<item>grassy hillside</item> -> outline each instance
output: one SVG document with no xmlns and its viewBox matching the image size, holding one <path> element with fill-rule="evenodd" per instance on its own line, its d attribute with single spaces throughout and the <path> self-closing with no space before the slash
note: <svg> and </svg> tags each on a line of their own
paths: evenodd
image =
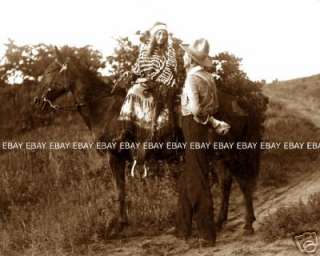
<svg viewBox="0 0 320 256">
<path fill-rule="evenodd" d="M 266 129 L 263 140 L 268 141 L 306 142 L 309 141 L 320 141 L 320 123 L 317 118 L 317 112 L 320 108 L 320 102 L 316 99 L 318 94 L 320 97 L 320 75 L 280 82 L 273 84 L 266 85 L 263 90 L 264 94 L 268 96 L 270 101 L 265 124 Z M 306 163 L 306 159 L 312 160 L 317 158 L 318 152 L 309 150 L 272 150 L 264 152 L 264 160 L 262 166 L 262 176 L 269 176 L 269 179 L 262 178 L 262 181 L 269 183 L 272 181 L 276 184 L 286 183 L 288 175 L 293 176 L 300 171 L 307 169 Z M 280 173 L 279 170 L 287 170 L 287 172 Z"/>
<path fill-rule="evenodd" d="M 291 80 L 270 84 L 265 87 L 264 91 L 271 99 L 284 105 L 290 109 L 294 109 L 298 114 L 303 115 L 310 119 L 312 119 L 316 122 L 320 124 L 320 103 L 319 99 L 320 95 L 320 75 L 315 75 L 308 77 Z"/>
<path fill-rule="evenodd" d="M 266 130 L 265 139 L 271 139 L 290 141 L 299 141 L 301 142 L 312 141 L 320 143 L 320 103 L 319 99 L 320 95 L 320 75 L 317 75 L 309 77 L 280 82 L 264 86 L 264 93 L 270 98 L 270 106 L 268 110 L 268 117 L 265 124 L 267 128 Z M 275 212 L 267 216 L 263 225 L 263 238 L 269 241 L 286 238 L 292 238 L 293 235 L 309 230 L 319 230 L 319 224 L 320 214 L 319 209 L 320 193 L 315 193 L 310 196 L 308 201 L 304 202 L 295 202 L 282 206 Z M 302 150 L 297 151 L 270 151 L 265 153 L 263 164 L 270 167 L 262 166 L 262 174 L 261 182 L 269 184 L 271 183 L 283 185 L 289 182 L 295 175 L 299 181 L 299 176 L 303 176 L 309 172 L 318 172 L 320 163 L 319 150 Z"/>
<path fill-rule="evenodd" d="M 285 95 L 290 98 L 295 99 L 302 99 L 307 98 L 307 100 L 312 102 L 320 97 L 320 75 L 313 75 L 313 76 L 284 81 L 273 83 L 266 86 L 265 91 L 269 96 L 276 95 Z"/>
<path fill-rule="evenodd" d="M 107 225 L 116 209 L 116 197 L 113 190 L 112 178 L 104 159 L 99 156 L 95 150 L 17 150 L 8 152 L 0 156 L 0 206 L 1 212 L 0 227 L 0 255 L 12 255 L 30 252 L 41 255 L 45 253 L 60 255 L 65 252 L 78 254 L 89 251 L 89 247 L 105 241 Z M 131 225 L 130 235 L 138 234 L 149 229 L 154 234 L 165 228 L 172 219 L 175 203 L 176 194 L 172 178 L 167 177 L 162 180 L 156 179 L 148 180 L 147 185 L 144 180 L 128 177 L 128 212 Z M 52 125 L 29 132 L 15 139 L 22 142 L 33 141 L 49 142 L 54 141 L 64 142 L 69 141 L 93 141 L 88 130 L 80 120 L 72 120 L 65 126 Z M 75 126 L 74 121 L 81 124 Z"/>
<path fill-rule="evenodd" d="M 82 254 L 93 255 L 110 242 L 106 238 L 106 228 L 115 209 L 115 196 L 113 189 L 111 173 L 105 165 L 105 161 L 93 150 L 19 150 L 8 152 L 0 156 L 0 255 L 77 255 Z M 300 79 L 268 86 L 263 90 L 270 98 L 270 104 L 267 114 L 265 140 L 274 141 L 286 141 L 290 140 L 303 141 L 313 140 L 320 138 L 319 130 L 313 122 L 299 112 L 302 108 L 298 101 L 308 98 L 307 102 L 317 103 L 311 100 L 318 91 L 315 85 L 319 83 L 319 76 L 304 80 Z M 131 225 L 127 232 L 128 237 L 140 234 L 157 234 L 172 225 L 177 196 L 174 181 L 170 175 L 170 169 L 165 168 L 166 174 L 162 179 L 156 178 L 150 178 L 146 181 L 127 177 L 128 187 L 128 212 Z M 311 166 L 316 164 L 318 152 L 304 150 L 300 151 L 272 150 L 263 152 L 259 187 L 278 187 L 290 183 L 291 178 L 312 169 Z M 62 125 L 58 122 L 46 127 L 38 128 L 15 137 L 15 141 L 91 141 L 92 137 L 78 115 L 74 115 Z M 297 107 L 288 109 L 286 104 L 281 101 L 286 95 L 287 102 Z M 298 89 L 301 83 L 305 84 L 302 97 Z M 218 194 L 215 188 L 215 199 Z"/>
</svg>

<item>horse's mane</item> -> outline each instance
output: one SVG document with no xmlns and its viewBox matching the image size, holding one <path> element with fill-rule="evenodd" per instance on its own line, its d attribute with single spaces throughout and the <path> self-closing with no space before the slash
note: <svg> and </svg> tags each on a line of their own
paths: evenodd
<svg viewBox="0 0 320 256">
<path fill-rule="evenodd" d="M 96 71 L 92 70 L 86 65 L 83 64 L 79 59 L 74 56 L 70 55 L 69 58 L 71 59 L 77 70 L 78 74 L 77 74 L 81 79 L 88 86 L 87 90 L 88 96 L 96 97 L 100 95 L 111 95 L 111 91 L 113 86 L 113 82 L 111 78 L 107 77 L 102 78 L 102 77 L 98 75 Z"/>
</svg>

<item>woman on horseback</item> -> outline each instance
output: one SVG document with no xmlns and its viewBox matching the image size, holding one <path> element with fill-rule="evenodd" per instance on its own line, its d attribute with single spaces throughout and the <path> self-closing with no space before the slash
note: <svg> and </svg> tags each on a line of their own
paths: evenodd
<svg viewBox="0 0 320 256">
<path fill-rule="evenodd" d="M 125 126 L 124 133 L 122 136 L 122 140 L 130 138 L 134 133 L 133 128 L 137 128 L 146 131 L 151 131 L 152 134 L 168 122 L 169 115 L 168 100 L 168 94 L 175 85 L 176 79 L 177 65 L 176 56 L 172 40 L 168 33 L 166 24 L 158 22 L 150 29 L 150 40 L 145 44 L 141 44 L 138 58 L 132 69 L 132 73 L 134 84 L 128 91 L 127 95 L 121 109 L 119 120 L 124 121 Z"/>
</svg>

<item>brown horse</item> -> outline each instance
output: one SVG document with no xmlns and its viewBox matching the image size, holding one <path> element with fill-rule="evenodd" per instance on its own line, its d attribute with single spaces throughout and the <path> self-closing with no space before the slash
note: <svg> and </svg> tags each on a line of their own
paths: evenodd
<svg viewBox="0 0 320 256">
<path fill-rule="evenodd" d="M 110 141 L 119 136 L 119 131 L 121 131 L 121 125 L 118 120 L 120 109 L 126 95 L 126 91 L 120 88 L 115 90 L 111 79 L 103 80 L 96 76 L 97 75 L 81 65 L 77 59 L 71 56 L 65 59 L 57 50 L 57 60 L 50 65 L 44 73 L 35 102 L 43 110 L 55 109 L 56 110 L 75 110 L 79 112 L 87 126 L 95 136 L 97 141 Z M 233 150 L 221 152 L 220 157 L 225 166 L 220 184 L 222 185 L 222 202 L 217 223 L 219 229 L 227 219 L 230 192 L 233 178 L 237 181 L 244 196 L 246 209 L 245 227 L 245 232 L 249 233 L 253 232 L 252 224 L 255 220 L 253 205 L 253 194 L 259 170 L 260 151 L 258 150 L 242 151 Z M 222 140 L 231 142 L 244 141 L 260 141 L 261 136 L 260 131 L 260 125 L 255 122 L 253 113 L 244 113 L 237 104 L 235 97 L 220 92 L 219 97 L 220 101 L 219 118 L 230 123 L 232 127 L 228 135 Z M 109 231 L 113 231 L 120 232 L 128 222 L 125 198 L 126 189 L 125 178 L 125 169 L 126 161 L 131 160 L 129 151 L 120 151 L 111 150 L 104 152 L 98 152 L 108 157 L 109 164 L 113 174 L 115 187 L 117 194 L 118 210 L 110 224 Z M 55 100 L 68 92 L 72 93 L 74 101 L 73 106 L 63 107 L 54 104 Z M 163 154 L 165 159 L 167 154 Z M 214 137 L 216 140 L 221 138 Z"/>
</svg>

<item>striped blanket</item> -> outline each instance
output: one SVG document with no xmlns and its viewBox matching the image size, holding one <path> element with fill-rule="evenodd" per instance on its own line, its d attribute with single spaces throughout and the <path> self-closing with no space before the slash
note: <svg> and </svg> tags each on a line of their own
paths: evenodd
<svg viewBox="0 0 320 256">
<path fill-rule="evenodd" d="M 175 83 L 175 76 L 177 71 L 177 67 L 176 56 L 174 48 L 173 48 L 171 40 L 169 40 L 167 50 L 162 55 L 162 49 L 155 47 L 149 57 L 149 46 L 144 44 L 141 45 L 138 59 L 133 67 L 132 71 L 139 77 L 145 77 L 158 83 L 163 84 L 170 87 L 173 87 Z"/>
<path fill-rule="evenodd" d="M 169 112 L 167 108 L 162 109 L 156 118 L 156 105 L 155 100 L 152 95 L 146 95 L 145 90 L 150 87 L 151 82 L 139 82 L 139 78 L 136 83 L 129 89 L 120 113 L 119 120 L 127 121 L 131 121 L 141 128 L 148 129 L 156 128 L 158 130 L 165 126 L 169 120 Z M 154 48 L 151 54 L 149 54 L 149 46 L 144 44 L 140 47 L 140 51 L 138 59 L 133 67 L 132 72 L 140 78 L 146 78 L 146 80 L 151 80 L 153 85 L 160 86 L 166 86 L 170 88 L 174 86 L 177 68 L 176 56 L 171 39 L 169 39 L 166 51 L 157 47 Z"/>
</svg>

